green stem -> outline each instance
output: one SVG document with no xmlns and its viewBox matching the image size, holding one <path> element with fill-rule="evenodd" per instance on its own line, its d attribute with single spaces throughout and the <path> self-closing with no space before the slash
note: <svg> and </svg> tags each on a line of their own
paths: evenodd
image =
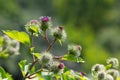
<svg viewBox="0 0 120 80">
<path fill-rule="evenodd" d="M 34 45 L 34 41 L 33 43 L 34 39 L 34 36 L 32 31 L 31 36 L 31 47 L 30 47 L 31 49 Z M 32 55 L 33 59 L 33 63 L 35 61 L 35 57 L 33 53 Z"/>
</svg>

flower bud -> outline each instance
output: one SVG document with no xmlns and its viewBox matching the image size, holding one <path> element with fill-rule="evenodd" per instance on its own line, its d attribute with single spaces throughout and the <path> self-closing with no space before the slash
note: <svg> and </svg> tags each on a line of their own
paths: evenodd
<svg viewBox="0 0 120 80">
<path fill-rule="evenodd" d="M 53 36 L 57 39 L 64 41 L 65 40 L 67 36 L 65 32 L 63 27 L 61 26 L 60 26 L 56 28 L 51 31 Z"/>
<path fill-rule="evenodd" d="M 45 16 L 41 16 L 40 19 L 42 22 L 49 22 L 51 19 L 51 17 Z"/>
<path fill-rule="evenodd" d="M 81 51 L 82 49 L 80 45 L 68 45 L 68 53 L 74 55 L 78 57 L 79 55 L 80 57 Z"/>
<path fill-rule="evenodd" d="M 56 61 L 52 61 L 54 62 L 51 62 L 50 66 L 50 70 L 56 74 L 61 73 L 63 73 L 64 65 L 63 63 L 60 63 Z"/>
<path fill-rule="evenodd" d="M 87 74 L 83 72 L 80 72 L 81 77 L 82 76 L 85 76 Z"/>
<path fill-rule="evenodd" d="M 114 69 L 109 69 L 108 71 L 107 69 L 107 74 L 109 74 L 116 80 L 116 79 L 119 75 L 119 71 Z"/>
<path fill-rule="evenodd" d="M 117 58 L 109 58 L 111 59 L 107 59 L 106 63 L 107 61 L 107 64 L 111 64 L 113 68 L 117 68 L 119 66 L 119 62 Z"/>
<path fill-rule="evenodd" d="M 40 17 L 41 26 L 39 27 L 44 31 L 45 31 L 49 28 L 51 24 L 50 25 L 51 17 L 45 16 L 41 16 L 43 17 Z"/>
<path fill-rule="evenodd" d="M 45 65 L 51 62 L 53 58 L 53 57 L 50 53 L 46 52 L 45 52 L 43 53 L 42 54 L 40 60 L 40 62 L 44 65 Z"/>
<path fill-rule="evenodd" d="M 32 20 L 31 19 L 30 24 L 37 24 L 40 23 L 36 20 Z"/>
<path fill-rule="evenodd" d="M 64 64 L 63 63 L 59 63 L 58 68 L 60 69 L 64 69 Z"/>
<path fill-rule="evenodd" d="M 59 63 L 55 61 L 53 61 L 50 66 L 51 71 L 55 73 L 58 73 L 60 69 L 58 67 Z"/>
<path fill-rule="evenodd" d="M 39 29 L 40 24 L 39 24 L 38 20 L 30 20 L 25 26 L 26 30 L 30 33 L 35 34 L 33 35 L 38 35 L 39 31 L 40 33 L 40 27 Z"/>
<path fill-rule="evenodd" d="M 91 72 L 92 70 L 92 72 L 96 72 L 96 73 L 100 71 L 105 71 L 105 66 L 101 64 L 95 64 L 92 68 Z"/>
<path fill-rule="evenodd" d="M 106 76 L 106 73 L 103 71 L 99 71 L 101 72 L 98 72 L 97 76 L 98 80 L 105 80 Z"/>
</svg>

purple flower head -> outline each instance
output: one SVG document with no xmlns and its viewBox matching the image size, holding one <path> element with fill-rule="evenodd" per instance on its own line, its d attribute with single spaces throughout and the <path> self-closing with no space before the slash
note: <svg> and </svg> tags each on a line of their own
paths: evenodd
<svg viewBox="0 0 120 80">
<path fill-rule="evenodd" d="M 33 24 L 38 24 L 38 20 L 30 20 L 30 23 Z"/>
<path fill-rule="evenodd" d="M 40 19 L 42 22 L 47 22 L 51 20 L 51 17 L 45 16 L 41 16 Z"/>
<path fill-rule="evenodd" d="M 64 64 L 62 63 L 61 62 L 58 66 L 59 69 L 63 69 L 64 68 Z"/>
</svg>

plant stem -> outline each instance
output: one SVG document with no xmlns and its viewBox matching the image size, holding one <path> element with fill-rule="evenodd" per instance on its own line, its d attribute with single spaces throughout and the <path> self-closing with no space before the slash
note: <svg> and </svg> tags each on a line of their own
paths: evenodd
<svg viewBox="0 0 120 80">
<path fill-rule="evenodd" d="M 51 44 L 49 46 L 46 51 L 48 52 L 52 47 L 56 41 L 58 39 L 55 38 Z"/>
<path fill-rule="evenodd" d="M 37 70 L 37 71 L 33 73 L 28 76 L 27 77 L 27 78 L 31 78 L 31 76 L 43 70 L 41 69 L 39 70 Z"/>
<path fill-rule="evenodd" d="M 62 56 L 55 56 L 52 58 L 60 60 L 64 57 Z"/>
<path fill-rule="evenodd" d="M 33 31 L 30 36 L 31 36 L 31 47 L 30 47 L 31 49 L 34 45 L 34 41 L 33 43 L 34 39 Z M 35 61 L 35 57 L 33 53 L 32 55 L 33 59 L 33 63 Z"/>
<path fill-rule="evenodd" d="M 46 31 L 44 31 L 44 38 L 47 42 L 50 46 L 50 42 L 47 36 Z"/>
</svg>

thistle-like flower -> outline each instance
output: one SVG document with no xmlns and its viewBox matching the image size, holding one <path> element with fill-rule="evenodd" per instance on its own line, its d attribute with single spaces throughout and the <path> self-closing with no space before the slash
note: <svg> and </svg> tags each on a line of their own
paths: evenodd
<svg viewBox="0 0 120 80">
<path fill-rule="evenodd" d="M 18 55 L 19 53 L 20 43 L 16 40 L 14 40 L 10 38 L 6 35 L 5 35 L 3 36 L 2 37 L 3 41 L 2 44 L 3 44 L 1 48 L 1 51 L 5 51 L 10 54 L 13 54 Z"/>
<path fill-rule="evenodd" d="M 60 63 L 56 61 L 52 61 L 54 62 L 51 62 L 50 66 L 50 70 L 56 74 L 61 73 L 63 73 L 64 65 L 63 63 Z"/>
<path fill-rule="evenodd" d="M 65 32 L 63 27 L 62 26 L 58 26 L 60 27 L 57 27 L 51 30 L 51 32 L 54 37 L 55 38 L 59 40 L 60 40 L 64 41 L 65 40 L 67 36 Z"/>
<path fill-rule="evenodd" d="M 7 49 L 9 53 L 18 55 L 19 53 L 20 45 L 18 41 L 14 40 L 12 40 L 10 45 L 9 45 Z"/>
<path fill-rule="evenodd" d="M 32 20 L 31 19 L 30 24 L 34 25 L 32 24 L 39 24 L 38 20 Z"/>
<path fill-rule="evenodd" d="M 101 64 L 95 64 L 92 68 L 91 70 L 94 74 L 94 72 L 97 73 L 100 71 L 105 71 L 105 66 Z"/>
<path fill-rule="evenodd" d="M 112 68 L 117 68 L 119 66 L 119 62 L 117 58 L 109 58 L 111 59 L 107 59 L 106 63 L 107 61 L 107 64 L 111 64 L 112 66 Z"/>
<path fill-rule="evenodd" d="M 105 80 L 106 76 L 106 72 L 104 71 L 99 71 L 97 74 L 97 76 L 98 80 Z"/>
<path fill-rule="evenodd" d="M 58 68 L 60 69 L 64 69 L 64 67 L 65 67 L 63 63 L 59 63 Z"/>
<path fill-rule="evenodd" d="M 51 17 L 45 16 L 41 16 L 40 19 L 42 22 L 49 22 L 51 19 Z"/>
<path fill-rule="evenodd" d="M 40 28 L 44 31 L 46 31 L 51 25 L 50 20 L 51 22 L 51 17 L 46 16 L 42 16 L 38 19 L 40 19 L 40 24 L 41 24 Z"/>
<path fill-rule="evenodd" d="M 68 53 L 74 55 L 78 57 L 79 55 L 80 57 L 81 51 L 82 49 L 80 45 L 68 45 Z"/>
<path fill-rule="evenodd" d="M 40 22 L 39 24 L 38 20 L 31 20 L 25 25 L 25 29 L 31 34 L 33 34 L 37 36 L 38 34 L 39 32 L 40 34 Z"/>
<path fill-rule="evenodd" d="M 51 53 L 47 52 L 43 52 L 40 59 L 40 63 L 43 65 L 47 65 L 48 64 L 53 60 L 53 55 L 52 57 Z"/>
<path fill-rule="evenodd" d="M 116 80 L 116 79 L 119 75 L 119 71 L 115 69 L 110 69 L 106 71 L 106 73 L 111 75 L 114 79 L 115 80 Z"/>
<path fill-rule="evenodd" d="M 114 80 L 114 79 L 111 75 L 107 74 L 105 80 Z"/>
</svg>

